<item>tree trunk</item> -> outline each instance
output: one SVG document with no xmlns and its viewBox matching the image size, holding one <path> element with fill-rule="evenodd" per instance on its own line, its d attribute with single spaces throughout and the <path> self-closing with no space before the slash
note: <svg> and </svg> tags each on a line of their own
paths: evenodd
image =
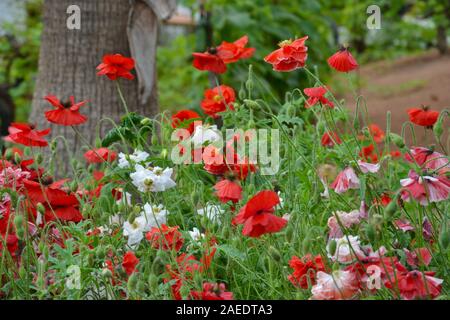
<svg viewBox="0 0 450 320">
<path fill-rule="evenodd" d="M 440 54 L 444 55 L 450 52 L 449 51 L 447 40 L 446 28 L 443 26 L 438 26 L 437 31 L 437 46 L 440 53 Z"/>
<path fill-rule="evenodd" d="M 64 136 L 68 141 L 71 152 L 80 152 L 80 146 L 85 144 L 73 131 L 71 127 L 52 125 L 45 119 L 44 112 L 53 108 L 42 98 L 49 94 L 53 94 L 63 101 L 67 101 L 71 95 L 75 96 L 75 101 L 88 100 L 88 104 L 81 109 L 81 113 L 87 115 L 89 120 L 78 128 L 92 145 L 98 133 L 103 133 L 112 126 L 104 121 L 99 126 L 99 121 L 106 117 L 111 118 L 117 122 L 124 113 L 124 109 L 117 93 L 114 81 L 96 75 L 96 66 L 101 62 L 103 55 L 108 54 L 119 53 L 125 56 L 131 56 L 130 47 L 127 34 L 133 14 L 130 7 L 141 1 L 134 2 L 127 0 L 44 0 L 43 19 L 44 26 L 41 45 L 39 63 L 39 73 L 37 79 L 33 101 L 30 123 L 34 123 L 41 129 L 51 126 L 52 130 L 51 137 Z M 142 89 L 138 80 L 126 80 L 121 79 L 120 84 L 130 111 L 134 111 L 147 116 L 152 116 L 158 112 L 156 85 L 156 81 L 151 82 L 151 88 L 145 92 L 146 97 L 142 98 Z M 67 8 L 74 4 L 81 8 L 81 29 L 69 30 L 66 24 L 67 18 L 71 15 L 66 13 Z M 151 62 L 152 70 L 137 70 L 138 75 L 155 80 L 155 56 L 147 57 Z M 156 14 L 146 15 L 147 22 L 155 29 L 157 21 Z M 66 163 L 69 158 L 66 152 L 58 152 L 58 156 L 62 156 Z M 152 32 L 148 37 L 156 37 L 156 32 Z M 156 38 L 152 49 L 156 52 Z M 60 142 L 58 148 L 65 150 Z M 152 71 L 151 75 L 145 74 Z"/>
</svg>

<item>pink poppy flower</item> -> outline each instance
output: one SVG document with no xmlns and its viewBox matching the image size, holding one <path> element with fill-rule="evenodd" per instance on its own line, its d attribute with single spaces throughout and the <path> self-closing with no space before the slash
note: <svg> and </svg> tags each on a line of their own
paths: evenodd
<svg viewBox="0 0 450 320">
<path fill-rule="evenodd" d="M 358 292 L 359 288 L 358 280 L 355 274 L 350 271 L 346 271 L 338 270 L 330 274 L 320 271 L 317 274 L 316 285 L 313 286 L 311 291 L 313 295 L 310 299 L 317 300 L 339 300 L 350 299 Z"/>
<path fill-rule="evenodd" d="M 403 186 L 404 190 L 401 195 L 402 199 L 406 201 L 410 201 L 411 196 L 422 205 L 427 205 L 431 202 L 438 202 L 442 201 L 447 200 L 450 192 L 450 181 L 446 177 L 442 176 L 438 176 L 434 177 L 430 176 L 419 176 L 415 171 L 409 170 L 408 178 L 400 180 L 400 184 Z"/>
<path fill-rule="evenodd" d="M 343 236 L 343 232 L 341 229 L 341 225 L 346 228 L 349 228 L 354 225 L 358 224 L 361 220 L 361 214 L 359 210 L 354 210 L 350 212 L 339 211 L 335 212 L 328 220 L 327 224 L 329 228 L 329 238 L 340 238 Z"/>
<path fill-rule="evenodd" d="M 345 192 L 349 189 L 358 189 L 360 186 L 360 182 L 354 171 L 351 167 L 347 167 L 341 172 L 338 175 L 334 181 L 330 186 L 335 192 L 340 194 Z"/>
<path fill-rule="evenodd" d="M 406 160 L 412 163 L 416 162 L 417 164 L 425 169 L 435 170 L 439 170 L 440 174 L 450 171 L 450 162 L 448 158 L 444 155 L 427 148 L 421 147 L 415 147 L 410 150 L 411 155 L 407 153 L 405 155 Z"/>
<path fill-rule="evenodd" d="M 376 173 L 378 172 L 380 168 L 380 164 L 379 163 L 373 164 L 374 163 L 369 163 L 359 160 L 357 162 L 359 167 L 361 171 L 365 174 L 369 172 L 372 173 Z"/>
</svg>

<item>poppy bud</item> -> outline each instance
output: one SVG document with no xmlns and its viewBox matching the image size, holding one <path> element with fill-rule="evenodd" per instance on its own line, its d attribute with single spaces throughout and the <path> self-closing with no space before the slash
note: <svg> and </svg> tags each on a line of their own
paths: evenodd
<svg viewBox="0 0 450 320">
<path fill-rule="evenodd" d="M 302 242 L 302 248 L 303 252 L 309 252 L 310 250 L 309 251 L 311 244 L 311 239 L 309 235 L 307 235 Z"/>
<path fill-rule="evenodd" d="M 30 147 L 26 147 L 23 149 L 23 153 L 26 158 L 28 158 L 32 156 L 31 148 Z"/>
<path fill-rule="evenodd" d="M 287 109 L 287 113 L 288 117 L 293 118 L 291 117 L 295 117 L 296 111 L 296 107 L 294 105 L 290 104 Z"/>
<path fill-rule="evenodd" d="M 270 246 L 268 251 L 270 256 L 276 261 L 278 262 L 281 261 L 282 258 L 280 252 L 275 248 L 276 247 Z"/>
<path fill-rule="evenodd" d="M 248 79 L 245 84 L 247 90 L 250 92 L 253 90 L 253 69 L 252 65 L 249 65 Z"/>
<path fill-rule="evenodd" d="M 135 215 L 134 211 L 132 211 L 129 216 L 128 218 L 128 222 L 131 224 L 133 224 L 136 218 L 136 213 Z"/>
<path fill-rule="evenodd" d="M 162 258 L 157 256 L 154 260 L 151 269 L 153 274 L 159 274 L 163 272 L 165 267 L 164 263 Z"/>
<path fill-rule="evenodd" d="M 112 278 L 112 274 L 111 270 L 107 269 L 109 268 L 104 268 L 101 273 L 103 277 L 108 278 Z"/>
<path fill-rule="evenodd" d="M 23 229 L 23 224 L 24 220 L 22 215 L 16 215 L 14 218 L 14 224 L 16 229 Z"/>
<path fill-rule="evenodd" d="M 397 209 L 397 202 L 394 198 L 385 208 L 384 212 L 385 216 L 385 218 L 391 218 L 395 213 Z"/>
<path fill-rule="evenodd" d="M 52 152 L 56 151 L 57 147 L 57 140 L 54 140 L 50 142 L 49 145 L 50 149 Z"/>
<path fill-rule="evenodd" d="M 191 194 L 191 200 L 194 205 L 197 205 L 199 201 L 199 197 L 198 193 L 194 190 Z"/>
<path fill-rule="evenodd" d="M 166 159 L 168 154 L 168 150 L 164 148 L 161 152 L 160 154 L 161 158 Z"/>
<path fill-rule="evenodd" d="M 11 148 L 8 148 L 5 152 L 5 154 L 4 155 L 6 160 L 12 160 L 15 154 Z"/>
<path fill-rule="evenodd" d="M 17 165 L 18 164 L 21 162 L 21 158 L 20 154 L 16 153 L 14 155 L 14 161 Z"/>
<path fill-rule="evenodd" d="M 382 216 L 378 214 L 374 214 L 372 217 L 372 221 L 376 229 L 381 230 L 383 222 L 383 216 Z"/>
<path fill-rule="evenodd" d="M 433 129 L 434 135 L 439 142 L 442 135 L 444 130 L 443 129 L 443 121 L 444 117 L 441 115 L 438 119 L 436 123 L 434 124 Z"/>
<path fill-rule="evenodd" d="M 360 122 L 358 117 L 355 117 L 353 123 L 353 128 L 357 131 L 359 130 L 360 126 Z"/>
<path fill-rule="evenodd" d="M 88 266 L 92 267 L 94 264 L 94 259 L 95 261 L 94 256 L 92 253 L 88 255 L 88 260 L 87 258 Z"/>
<path fill-rule="evenodd" d="M 128 292 L 132 292 L 136 290 L 137 285 L 138 281 L 138 274 L 136 273 L 132 273 L 129 278 L 127 284 Z"/>
<path fill-rule="evenodd" d="M 95 142 L 95 147 L 97 148 L 101 148 L 102 146 L 102 140 L 98 137 L 96 137 Z"/>
<path fill-rule="evenodd" d="M 256 101 L 248 99 L 245 99 L 243 100 L 246 106 L 251 109 L 259 109 L 259 105 Z"/>
<path fill-rule="evenodd" d="M 295 228 L 291 225 L 290 224 L 286 230 L 286 238 L 288 242 L 291 242 L 293 235 L 294 229 Z"/>
<path fill-rule="evenodd" d="M 146 117 L 147 118 L 142 119 L 140 122 L 141 125 L 143 126 L 147 126 L 151 125 L 152 121 L 152 120 Z"/>
<path fill-rule="evenodd" d="M 333 256 L 334 256 L 334 255 L 336 251 L 337 246 L 337 242 L 333 239 L 329 241 L 328 246 L 328 250 L 330 255 Z"/>
<path fill-rule="evenodd" d="M 144 293 L 146 288 L 145 282 L 141 280 L 140 279 L 137 283 L 137 284 L 136 288 L 139 293 Z"/>
<path fill-rule="evenodd" d="M 439 242 L 443 249 L 447 249 L 449 247 L 450 241 L 450 233 L 444 225 L 442 229 L 441 230 L 439 237 Z"/>
<path fill-rule="evenodd" d="M 155 146 L 159 145 L 159 141 L 158 137 L 156 133 L 156 132 L 155 130 L 152 134 L 151 140 L 151 144 L 154 146 Z"/>
<path fill-rule="evenodd" d="M 244 100 L 246 97 L 246 92 L 244 86 L 243 82 L 242 84 L 241 82 L 241 87 L 238 93 L 239 98 L 240 100 Z"/>
<path fill-rule="evenodd" d="M 227 239 L 229 238 L 230 234 L 230 227 L 229 229 L 228 225 L 227 225 L 223 227 L 222 230 L 222 235 L 221 233 L 222 238 Z"/>
<path fill-rule="evenodd" d="M 100 258 L 98 259 L 102 260 L 104 259 L 106 255 L 106 251 L 105 251 L 104 247 L 100 246 L 96 249 L 96 254 L 97 258 Z"/>
<path fill-rule="evenodd" d="M 374 226 L 375 225 L 369 224 L 366 225 L 365 230 L 366 236 L 372 244 L 373 243 L 376 241 L 376 230 Z"/>
<path fill-rule="evenodd" d="M 156 291 L 158 288 L 158 277 L 156 275 L 152 274 L 151 273 L 148 279 L 148 282 L 149 286 L 152 291 Z"/>
<path fill-rule="evenodd" d="M 75 191 L 76 193 L 78 189 L 78 185 L 77 180 L 76 182 L 75 180 L 71 182 L 69 186 L 71 192 L 75 193 Z"/>
<path fill-rule="evenodd" d="M 390 139 L 399 149 L 403 149 L 405 146 L 404 138 L 399 135 L 394 133 L 390 133 L 389 135 Z"/>
<path fill-rule="evenodd" d="M 19 240 L 23 240 L 25 237 L 25 230 L 22 228 L 17 228 L 16 231 L 16 235 Z"/>
<path fill-rule="evenodd" d="M 180 289 L 180 295 L 181 295 L 183 300 L 187 300 L 189 298 L 190 292 L 190 288 L 186 285 L 182 285 Z"/>
<path fill-rule="evenodd" d="M 42 164 L 43 160 L 43 155 L 40 153 L 37 154 L 35 160 L 36 158 L 36 163 L 38 164 Z"/>
</svg>

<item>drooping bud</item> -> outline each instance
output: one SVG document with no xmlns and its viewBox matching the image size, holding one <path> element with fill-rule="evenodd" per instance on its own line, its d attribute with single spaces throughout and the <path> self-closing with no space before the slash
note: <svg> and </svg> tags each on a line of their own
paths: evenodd
<svg viewBox="0 0 450 320">
<path fill-rule="evenodd" d="M 270 246 L 268 251 L 270 256 L 276 261 L 278 262 L 281 261 L 282 258 L 280 252 L 275 248 L 276 247 Z"/>
<path fill-rule="evenodd" d="M 396 199 L 394 199 L 385 207 L 384 214 L 385 214 L 385 218 L 390 218 L 394 215 L 397 210 L 397 203 Z"/>
<path fill-rule="evenodd" d="M 403 138 L 399 135 L 391 132 L 392 133 L 389 133 L 390 140 L 400 149 L 403 149 L 405 146 L 405 142 Z"/>
</svg>

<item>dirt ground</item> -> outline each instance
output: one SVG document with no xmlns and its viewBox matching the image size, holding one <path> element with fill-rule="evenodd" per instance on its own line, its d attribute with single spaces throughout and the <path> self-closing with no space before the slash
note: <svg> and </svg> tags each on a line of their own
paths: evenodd
<svg viewBox="0 0 450 320">
<path fill-rule="evenodd" d="M 421 55 L 403 58 L 393 61 L 383 61 L 361 67 L 359 71 L 360 76 L 358 92 L 366 98 L 368 111 L 373 123 L 377 124 L 385 130 L 386 124 L 386 112 L 390 110 L 392 115 L 392 132 L 401 133 L 402 124 L 409 119 L 407 112 L 409 108 L 427 105 L 436 110 L 450 109 L 450 55 L 443 57 L 436 52 L 431 51 Z M 434 143 L 429 131 L 426 140 L 423 128 L 417 127 L 416 134 L 420 143 L 425 145 Z M 353 96 L 346 97 L 347 105 L 354 110 L 357 107 Z M 447 144 L 449 135 L 448 126 L 450 121 L 446 121 L 443 143 Z"/>
</svg>

